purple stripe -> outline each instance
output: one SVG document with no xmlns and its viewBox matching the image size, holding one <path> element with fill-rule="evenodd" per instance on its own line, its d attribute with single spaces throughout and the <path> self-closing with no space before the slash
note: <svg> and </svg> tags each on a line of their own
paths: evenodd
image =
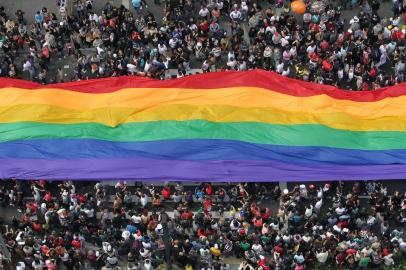
<svg viewBox="0 0 406 270">
<path fill-rule="evenodd" d="M 64 160 L 14 159 L 0 159 L 0 178 L 5 179 L 13 178 L 20 179 L 69 180 L 133 179 L 146 180 L 180 180 L 203 181 L 290 181 L 325 180 L 352 180 L 387 179 L 406 179 L 406 165 L 387 165 L 343 166 L 316 166 L 294 165 L 270 161 L 185 161 L 141 159 L 98 159 Z"/>
</svg>

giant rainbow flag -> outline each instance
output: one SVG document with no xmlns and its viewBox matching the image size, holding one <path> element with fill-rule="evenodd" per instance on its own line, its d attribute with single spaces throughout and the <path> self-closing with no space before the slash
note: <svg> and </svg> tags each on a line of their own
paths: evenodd
<svg viewBox="0 0 406 270">
<path fill-rule="evenodd" d="M 73 179 L 90 180 L 113 179 L 134 179 L 214 181 L 281 181 L 375 179 L 393 179 L 406 178 L 406 84 L 370 92 L 343 91 L 330 86 L 320 85 L 285 78 L 266 71 L 255 70 L 247 72 L 227 72 L 196 75 L 174 80 L 160 81 L 138 77 L 110 78 L 50 85 L 45 86 L 25 81 L 6 79 L 0 79 L 0 178 L 35 179 Z"/>
</svg>

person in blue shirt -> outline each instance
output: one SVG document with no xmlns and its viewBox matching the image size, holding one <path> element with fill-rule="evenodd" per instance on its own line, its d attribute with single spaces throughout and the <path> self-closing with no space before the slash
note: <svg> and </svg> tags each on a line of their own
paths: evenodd
<svg viewBox="0 0 406 270">
<path fill-rule="evenodd" d="M 35 21 L 36 24 L 39 29 L 40 27 L 41 29 L 42 25 L 44 18 L 43 13 L 42 15 L 40 11 L 37 11 L 34 17 Z"/>
<path fill-rule="evenodd" d="M 141 13 L 142 6 L 143 4 L 146 5 L 145 1 L 141 0 L 132 0 L 132 4 L 134 8 L 135 9 L 137 14 L 140 15 Z M 147 9 L 147 6 L 146 7 Z"/>
</svg>

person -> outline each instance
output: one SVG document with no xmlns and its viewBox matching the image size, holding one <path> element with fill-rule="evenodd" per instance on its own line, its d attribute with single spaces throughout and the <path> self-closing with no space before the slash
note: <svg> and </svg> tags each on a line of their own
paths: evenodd
<svg viewBox="0 0 406 270">
<path fill-rule="evenodd" d="M 132 4 L 137 14 L 140 15 L 141 13 L 142 5 L 142 1 L 140 0 L 131 0 L 132 2 Z"/>
<path fill-rule="evenodd" d="M 360 270 L 368 269 L 368 266 L 371 261 L 371 259 L 368 254 L 363 253 L 362 255 L 361 253 L 361 258 L 359 259 L 358 268 Z"/>
<path fill-rule="evenodd" d="M 35 15 L 35 19 L 34 17 L 36 25 L 38 28 L 42 28 L 42 23 L 43 25 L 44 18 L 43 14 L 39 11 L 37 11 Z"/>
<path fill-rule="evenodd" d="M 17 263 L 16 270 L 25 270 L 25 268 L 26 270 L 25 263 L 21 261 Z"/>
</svg>

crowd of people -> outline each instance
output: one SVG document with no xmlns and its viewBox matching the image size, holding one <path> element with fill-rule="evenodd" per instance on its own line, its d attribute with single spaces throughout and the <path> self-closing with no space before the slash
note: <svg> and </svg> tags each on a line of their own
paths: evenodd
<svg viewBox="0 0 406 270">
<path fill-rule="evenodd" d="M 5 243 L 18 269 L 52 270 L 62 263 L 67 269 L 133 269 L 140 270 L 165 269 L 169 265 L 174 269 L 187 269 L 223 270 L 230 269 L 236 257 L 241 262 L 238 269 L 243 270 L 292 269 L 353 269 L 390 268 L 405 262 L 406 250 L 406 236 L 403 231 L 406 223 L 406 190 L 389 193 L 382 182 L 352 182 L 352 188 L 344 188 L 344 182 L 298 185 L 293 188 L 281 190 L 278 185 L 258 183 L 225 183 L 221 184 L 197 183 L 192 186 L 176 182 L 171 183 L 128 185 L 123 181 L 109 187 L 100 182 L 90 186 L 88 182 L 2 181 L 0 199 L 3 209 L 7 206 L 15 207 L 21 213 L 7 220 L 3 217 Z M 362 204 L 360 195 L 368 197 Z"/>
<path fill-rule="evenodd" d="M 161 79 L 186 76 L 196 69 L 205 72 L 228 70 L 242 71 L 257 68 L 274 71 L 280 75 L 355 90 L 370 90 L 392 85 L 405 81 L 405 21 L 406 1 L 392 0 L 392 14 L 382 14 L 379 0 L 361 0 L 330 2 L 326 0 L 306 0 L 308 10 L 302 15 L 294 14 L 284 0 L 269 1 L 211 0 L 200 1 L 190 0 L 154 0 L 154 7 L 163 10 L 163 18 L 157 17 L 145 1 L 133 0 L 129 11 L 123 6 L 118 7 L 111 5 L 109 1 L 101 11 L 93 10 L 92 0 L 74 0 L 73 14 L 65 18 L 50 12 L 45 6 L 34 15 L 34 24 L 28 24 L 24 11 L 18 9 L 15 14 L 7 14 L 4 7 L 0 7 L 0 47 L 3 52 L 0 56 L 0 76 L 18 78 L 25 74 L 29 79 L 46 83 L 125 75 L 148 76 Z M 50 65 L 64 60 L 67 56 L 75 59 L 74 75 L 70 76 L 61 66 L 50 70 Z M 346 23 L 341 14 L 347 7 L 357 11 L 356 15 Z M 176 75 L 169 73 L 169 69 L 177 70 Z M 16 58 L 21 58 L 21 64 L 17 64 Z"/>
<path fill-rule="evenodd" d="M 384 183 L 376 181 L 354 182 L 350 190 L 341 182 L 296 185 L 293 189 L 280 189 L 278 185 L 255 183 L 194 184 L 193 189 L 182 183 L 141 184 L 134 186 L 121 181 L 111 188 L 97 182 L 94 186 L 80 182 L 10 181 L 0 182 L 0 209 L 14 208 L 20 212 L 11 218 L 2 216 L 4 241 L 13 261 L 6 262 L 4 251 L 0 252 L 0 260 L 4 266 L 11 263 L 17 270 L 53 270 L 62 265 L 67 269 L 129 269 L 144 270 L 175 268 L 182 269 L 229 270 L 237 258 L 240 270 L 269 270 L 326 268 L 341 269 L 364 269 L 388 267 L 405 264 L 406 246 L 406 189 L 388 193 Z M 294 14 L 286 1 L 184 0 L 154 1 L 152 5 L 159 6 L 163 13 L 162 19 L 142 0 L 132 0 L 130 10 L 107 2 L 102 11 L 94 9 L 92 0 L 75 0 L 72 14 L 64 18 L 43 7 L 30 19 L 21 9 L 10 15 L 4 7 L 0 7 L 0 77 L 26 78 L 43 84 L 124 75 L 146 76 L 158 79 L 187 76 L 195 69 L 205 72 L 236 70 L 241 71 L 258 68 L 273 71 L 283 76 L 355 90 L 373 90 L 405 81 L 406 1 L 392 0 L 392 14 L 382 14 L 379 0 L 333 2 L 306 0 L 308 10 L 302 15 Z M 75 61 L 74 76 L 67 75 L 62 66 L 71 59 Z M 346 23 L 341 14 L 347 8 L 356 10 L 356 15 Z M 176 70 L 175 76 L 169 70 Z"/>
</svg>

